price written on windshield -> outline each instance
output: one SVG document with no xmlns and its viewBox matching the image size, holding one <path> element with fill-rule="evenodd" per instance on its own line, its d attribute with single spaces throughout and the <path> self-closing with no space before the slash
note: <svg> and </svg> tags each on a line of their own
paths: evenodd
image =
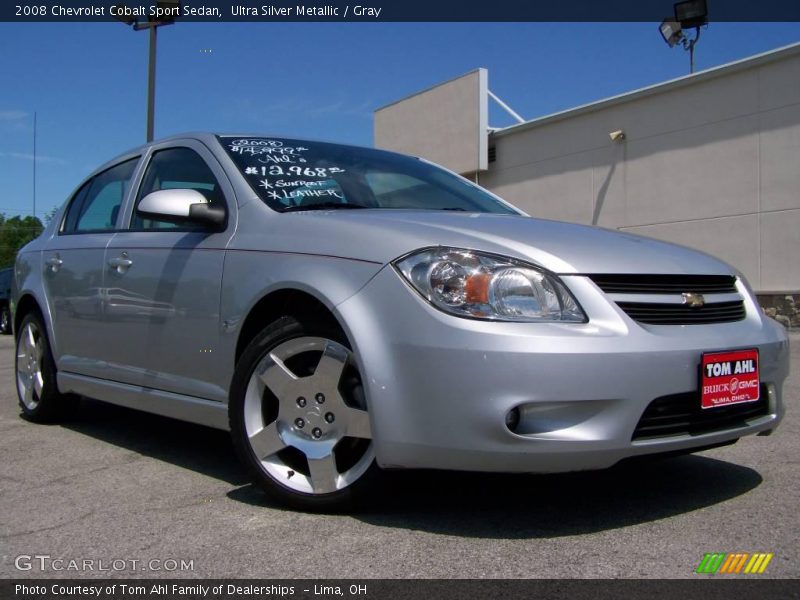
<svg viewBox="0 0 800 600">
<path fill-rule="evenodd" d="M 270 166 L 250 167 L 247 169 L 246 173 L 251 175 L 268 176 L 313 177 L 329 178 L 333 174 L 345 173 L 344 169 L 336 167 L 322 167 L 284 166 L 275 164 Z"/>
</svg>

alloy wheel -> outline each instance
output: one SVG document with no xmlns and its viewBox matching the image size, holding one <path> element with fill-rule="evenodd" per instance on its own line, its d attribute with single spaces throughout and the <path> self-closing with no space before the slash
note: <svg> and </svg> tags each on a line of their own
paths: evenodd
<svg viewBox="0 0 800 600">
<path fill-rule="evenodd" d="M 244 423 L 249 445 L 264 471 L 275 481 L 294 491 L 318 495 L 335 492 L 352 484 L 366 472 L 374 460 L 371 429 L 363 395 L 363 388 L 350 350 L 340 343 L 322 337 L 300 337 L 283 342 L 270 351 L 258 362 L 249 380 L 244 401 Z"/>
<path fill-rule="evenodd" d="M 43 350 L 43 344 L 40 331 L 35 323 L 29 321 L 23 329 L 17 342 L 17 359 L 16 363 L 17 381 L 20 397 L 25 406 L 29 410 L 35 410 L 41 398 L 44 385 L 44 379 L 42 370 Z"/>
</svg>

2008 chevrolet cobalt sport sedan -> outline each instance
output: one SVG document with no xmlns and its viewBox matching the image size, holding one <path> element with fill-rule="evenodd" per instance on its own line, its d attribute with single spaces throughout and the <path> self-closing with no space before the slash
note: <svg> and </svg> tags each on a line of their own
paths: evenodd
<svg viewBox="0 0 800 600">
<path fill-rule="evenodd" d="M 683 247 L 613 231 L 530 218 L 482 188 L 424 160 L 383 151 L 277 137 L 199 134 L 178 136 L 135 149 L 102 166 L 79 186 L 42 235 L 20 251 L 15 267 L 16 382 L 23 414 L 33 421 L 51 420 L 70 410 L 80 395 L 231 431 L 236 449 L 257 483 L 275 499 L 299 508 L 326 510 L 346 506 L 373 483 L 381 467 L 520 472 L 551 472 L 605 468 L 631 456 L 706 448 L 775 429 L 783 415 L 782 386 L 788 371 L 788 340 L 782 327 L 764 316 L 742 274 L 715 258 Z"/>
</svg>

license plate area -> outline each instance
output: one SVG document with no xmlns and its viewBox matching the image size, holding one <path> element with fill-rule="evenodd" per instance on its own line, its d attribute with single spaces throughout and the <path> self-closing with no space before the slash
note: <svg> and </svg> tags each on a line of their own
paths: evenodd
<svg viewBox="0 0 800 600">
<path fill-rule="evenodd" d="M 746 403 L 757 402 L 760 398 L 759 354 L 757 349 L 746 350 L 704 353 L 702 357 L 701 370 L 701 408 L 705 410 L 720 407 Z"/>
</svg>

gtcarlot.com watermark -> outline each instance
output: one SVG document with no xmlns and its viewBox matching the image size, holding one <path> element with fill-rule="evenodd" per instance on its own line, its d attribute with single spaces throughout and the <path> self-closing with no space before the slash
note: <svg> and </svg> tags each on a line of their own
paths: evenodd
<svg viewBox="0 0 800 600">
<path fill-rule="evenodd" d="M 109 558 L 78 558 L 56 557 L 45 554 L 23 554 L 15 557 L 14 565 L 17 570 L 25 572 L 137 572 L 145 571 L 160 572 L 175 572 L 194 571 L 194 560 L 165 558 L 141 559 Z"/>
</svg>

